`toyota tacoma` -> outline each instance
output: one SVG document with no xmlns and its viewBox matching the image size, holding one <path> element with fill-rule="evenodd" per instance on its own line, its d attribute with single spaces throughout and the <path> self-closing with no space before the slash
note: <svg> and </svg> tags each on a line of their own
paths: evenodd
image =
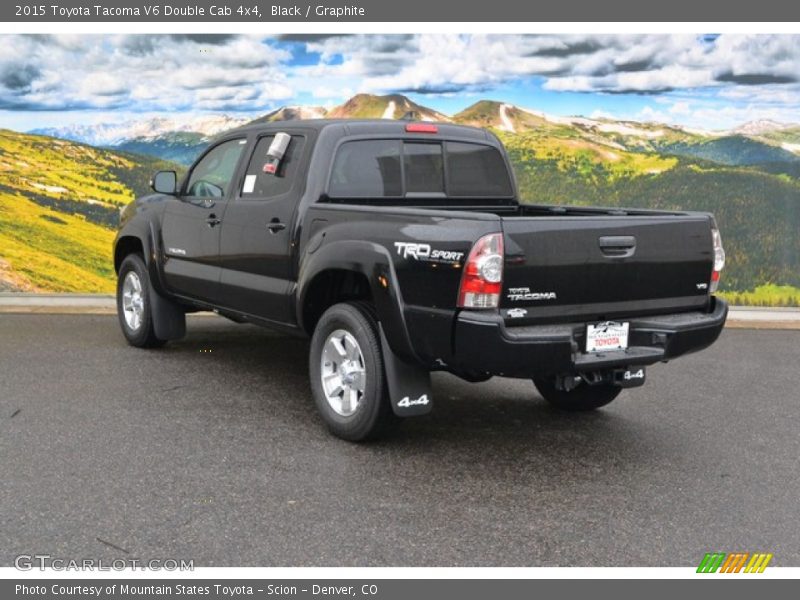
<svg viewBox="0 0 800 600">
<path fill-rule="evenodd" d="M 623 389 L 644 384 L 647 366 L 703 349 L 718 339 L 727 315 L 727 304 L 715 294 L 725 257 L 715 220 L 709 213 L 543 205 L 519 201 L 510 162 L 499 140 L 487 130 L 428 122 L 376 120 L 316 120 L 252 125 L 231 131 L 214 141 L 180 180 L 174 171 L 161 171 L 152 178 L 153 193 L 124 207 L 114 247 L 119 321 L 126 340 L 136 347 L 156 347 L 185 335 L 187 312 L 210 310 L 238 322 L 251 323 L 310 338 L 309 369 L 312 395 L 322 419 L 335 435 L 353 441 L 377 437 L 399 418 L 429 413 L 433 403 L 430 372 L 447 371 L 473 383 L 496 376 L 532 379 L 542 398 L 562 410 L 592 410 L 610 403 Z"/>
</svg>

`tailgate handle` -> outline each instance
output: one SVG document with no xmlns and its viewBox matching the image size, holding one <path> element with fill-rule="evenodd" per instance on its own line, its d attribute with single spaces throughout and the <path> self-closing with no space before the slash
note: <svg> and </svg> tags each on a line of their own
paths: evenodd
<svg viewBox="0 0 800 600">
<path fill-rule="evenodd" d="M 599 246 L 604 255 L 615 258 L 627 258 L 634 254 L 636 247 L 636 238 L 633 236 L 603 236 L 598 239 Z"/>
</svg>

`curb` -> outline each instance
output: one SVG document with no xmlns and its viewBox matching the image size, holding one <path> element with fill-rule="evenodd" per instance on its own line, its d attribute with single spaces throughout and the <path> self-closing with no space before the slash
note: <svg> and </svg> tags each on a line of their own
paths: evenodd
<svg viewBox="0 0 800 600">
<path fill-rule="evenodd" d="M 116 314 L 116 300 L 112 294 L 47 294 L 25 293 L 0 293 L 0 313 L 11 314 L 73 314 L 112 315 Z M 744 329 L 800 329 L 800 308 L 778 308 L 737 306 L 731 307 L 725 328 Z"/>
<path fill-rule="evenodd" d="M 0 293 L 0 313 L 9 313 L 28 314 L 32 313 L 51 314 L 97 314 L 101 315 L 116 314 L 116 301 L 114 296 L 110 294 L 72 294 Z"/>
<path fill-rule="evenodd" d="M 800 309 L 796 308 L 780 307 L 771 308 L 767 307 L 756 307 L 736 306 L 730 308 L 728 319 L 725 327 L 736 328 L 765 329 L 800 329 Z"/>
</svg>

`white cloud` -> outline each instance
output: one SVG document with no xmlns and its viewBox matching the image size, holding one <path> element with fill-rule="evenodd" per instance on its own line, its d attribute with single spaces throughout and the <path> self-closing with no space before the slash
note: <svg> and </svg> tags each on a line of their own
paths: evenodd
<svg viewBox="0 0 800 600">
<path fill-rule="evenodd" d="M 647 96 L 653 100 L 640 116 L 667 122 L 720 123 L 727 119 L 777 118 L 781 120 L 799 120 L 800 79 L 800 35 L 722 35 L 712 42 L 700 42 L 695 35 L 361 35 L 317 37 L 291 43 L 304 45 L 306 61 L 294 66 L 290 42 L 253 36 L 226 35 L 132 36 L 0 36 L 0 108 L 38 110 L 101 109 L 139 112 L 156 111 L 263 111 L 307 97 L 329 105 L 360 91 L 380 93 L 401 92 L 470 98 L 496 95 L 519 81 L 541 83 L 547 91 L 638 95 L 636 111 Z"/>
<path fill-rule="evenodd" d="M 569 35 L 559 36 L 479 35 L 425 35 L 421 36 L 342 36 L 309 43 L 308 49 L 322 54 L 322 63 L 306 69 L 309 76 L 358 78 L 362 88 L 376 91 L 417 90 L 424 93 L 485 86 L 524 77 L 541 76 L 547 89 L 560 91 L 653 93 L 666 90 L 705 87 L 752 87 L 772 82 L 787 83 L 800 77 L 800 35 L 722 35 L 713 42 L 702 42 L 693 35 Z M 342 59 L 341 64 L 333 64 L 337 56 Z"/>
<path fill-rule="evenodd" d="M 252 36 L 4 36 L 0 41 L 5 49 L 0 59 L 0 107 L 39 110 L 66 110 L 74 108 L 117 108 L 137 111 L 205 109 L 212 110 L 253 110 L 266 108 L 295 94 L 287 82 L 283 64 L 292 57 L 287 50 Z"/>
<path fill-rule="evenodd" d="M 673 115 L 686 115 L 691 114 L 690 102 L 678 101 L 673 104 L 669 109 L 669 113 Z"/>
</svg>

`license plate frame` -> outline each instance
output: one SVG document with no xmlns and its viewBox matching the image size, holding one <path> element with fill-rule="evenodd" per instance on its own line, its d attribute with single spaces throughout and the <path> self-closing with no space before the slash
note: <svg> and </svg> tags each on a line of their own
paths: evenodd
<svg viewBox="0 0 800 600">
<path fill-rule="evenodd" d="M 587 353 L 593 354 L 610 351 L 624 350 L 628 348 L 630 326 L 629 322 L 621 322 L 607 321 L 607 322 L 587 324 L 586 331 L 586 341 L 585 348 Z"/>
</svg>

